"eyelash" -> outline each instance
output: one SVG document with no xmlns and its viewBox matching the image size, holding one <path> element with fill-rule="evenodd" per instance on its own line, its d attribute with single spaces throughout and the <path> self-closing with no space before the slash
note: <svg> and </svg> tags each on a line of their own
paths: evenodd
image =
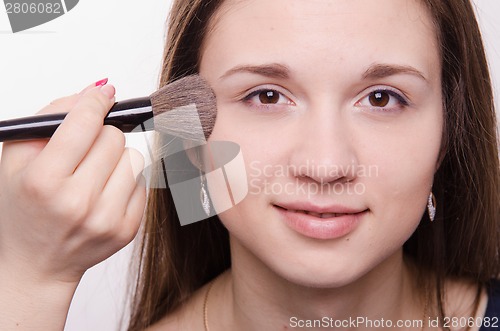
<svg viewBox="0 0 500 331">
<path fill-rule="evenodd" d="M 260 88 L 250 92 L 243 97 L 241 101 L 248 104 L 249 106 L 254 107 L 261 110 L 270 111 L 277 111 L 276 107 L 285 107 L 295 105 L 292 101 L 281 92 L 274 88 Z M 271 92 L 277 94 L 279 98 L 278 102 L 283 98 L 286 99 L 286 103 L 277 103 L 264 104 L 257 101 L 252 101 L 252 99 L 257 97 L 263 92 Z"/>
<path fill-rule="evenodd" d="M 409 100 L 399 91 L 391 88 L 385 87 L 376 88 L 371 91 L 361 99 L 356 102 L 355 106 L 362 107 L 366 107 L 370 108 L 373 112 L 388 112 L 402 110 L 409 106 L 410 104 Z M 361 105 L 363 101 L 378 93 L 386 93 L 390 98 L 394 98 L 398 105 L 395 107 L 377 106 L 369 105 L 365 106 Z M 392 101 L 390 100 L 387 102 L 389 103 Z"/>
<path fill-rule="evenodd" d="M 250 92 L 243 97 L 241 101 L 246 103 L 250 106 L 265 111 L 278 111 L 277 107 L 286 107 L 291 105 L 295 105 L 292 101 L 281 92 L 273 88 L 261 88 Z M 394 89 L 386 87 L 379 88 L 375 88 L 367 94 L 361 99 L 355 103 L 355 106 L 360 107 L 365 107 L 360 104 L 365 100 L 378 93 L 386 93 L 391 98 L 395 99 L 398 104 L 396 107 L 374 106 L 370 105 L 366 106 L 375 112 L 388 112 L 402 110 L 410 105 L 410 103 L 406 97 L 400 92 Z M 254 98 L 265 92 L 269 92 L 276 93 L 279 98 L 277 103 L 264 104 L 257 101 L 251 101 Z M 283 97 L 288 101 L 285 103 L 278 103 Z M 387 102 L 390 103 L 391 99 Z"/>
</svg>

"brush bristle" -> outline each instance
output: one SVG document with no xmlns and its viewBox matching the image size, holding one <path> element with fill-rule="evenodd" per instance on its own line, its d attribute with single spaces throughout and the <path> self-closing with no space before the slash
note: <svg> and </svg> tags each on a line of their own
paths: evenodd
<svg viewBox="0 0 500 331">
<path fill-rule="evenodd" d="M 155 130 L 161 133 L 165 133 L 183 138 L 183 139 L 196 140 L 208 139 L 214 126 L 217 113 L 215 94 L 206 81 L 198 75 L 192 75 L 180 79 L 164 86 L 150 96 L 154 117 Z"/>
</svg>

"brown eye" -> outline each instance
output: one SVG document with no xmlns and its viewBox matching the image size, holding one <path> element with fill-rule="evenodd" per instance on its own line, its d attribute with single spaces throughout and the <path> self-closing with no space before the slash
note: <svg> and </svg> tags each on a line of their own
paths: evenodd
<svg viewBox="0 0 500 331">
<path fill-rule="evenodd" d="M 369 101 L 371 105 L 371 106 L 378 107 L 383 107 L 387 106 L 390 100 L 390 96 L 387 92 L 381 91 L 375 91 L 377 92 L 372 92 L 369 97 Z"/>
<path fill-rule="evenodd" d="M 379 112 L 388 113 L 392 112 L 401 111 L 407 108 L 410 104 L 407 98 L 403 96 L 401 92 L 390 89 L 380 88 L 372 91 L 364 95 L 364 97 L 355 103 L 356 108 L 357 107 L 363 108 L 372 112 Z"/>
<path fill-rule="evenodd" d="M 270 88 L 262 88 L 254 91 L 250 93 L 241 100 L 248 106 L 264 111 L 268 112 L 275 111 L 283 111 L 287 108 L 294 106 L 293 101 L 289 99 L 286 95 L 282 93 L 277 90 Z"/>
<path fill-rule="evenodd" d="M 262 104 L 277 104 L 280 98 L 280 94 L 276 91 L 270 90 L 266 90 L 259 93 L 259 99 Z"/>
</svg>

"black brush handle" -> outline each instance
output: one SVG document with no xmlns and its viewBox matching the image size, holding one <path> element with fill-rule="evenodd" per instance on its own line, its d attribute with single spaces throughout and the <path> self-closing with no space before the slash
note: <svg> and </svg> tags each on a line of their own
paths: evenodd
<svg viewBox="0 0 500 331">
<path fill-rule="evenodd" d="M 65 118 L 67 113 L 39 115 L 15 119 L 0 121 L 0 142 L 8 141 L 50 138 Z M 124 132 L 138 131 L 138 126 L 143 131 L 153 130 L 154 126 L 152 122 L 153 115 L 150 98 L 145 97 L 116 102 L 113 106 L 104 120 L 104 125 L 112 125 Z"/>
</svg>

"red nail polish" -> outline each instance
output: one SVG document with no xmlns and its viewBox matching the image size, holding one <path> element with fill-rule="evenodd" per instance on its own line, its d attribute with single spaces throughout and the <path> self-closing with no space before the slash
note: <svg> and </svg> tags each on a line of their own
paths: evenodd
<svg viewBox="0 0 500 331">
<path fill-rule="evenodd" d="M 107 84 L 108 80 L 108 78 L 103 78 L 105 79 L 100 80 L 95 83 L 95 86 L 103 86 Z"/>
</svg>

